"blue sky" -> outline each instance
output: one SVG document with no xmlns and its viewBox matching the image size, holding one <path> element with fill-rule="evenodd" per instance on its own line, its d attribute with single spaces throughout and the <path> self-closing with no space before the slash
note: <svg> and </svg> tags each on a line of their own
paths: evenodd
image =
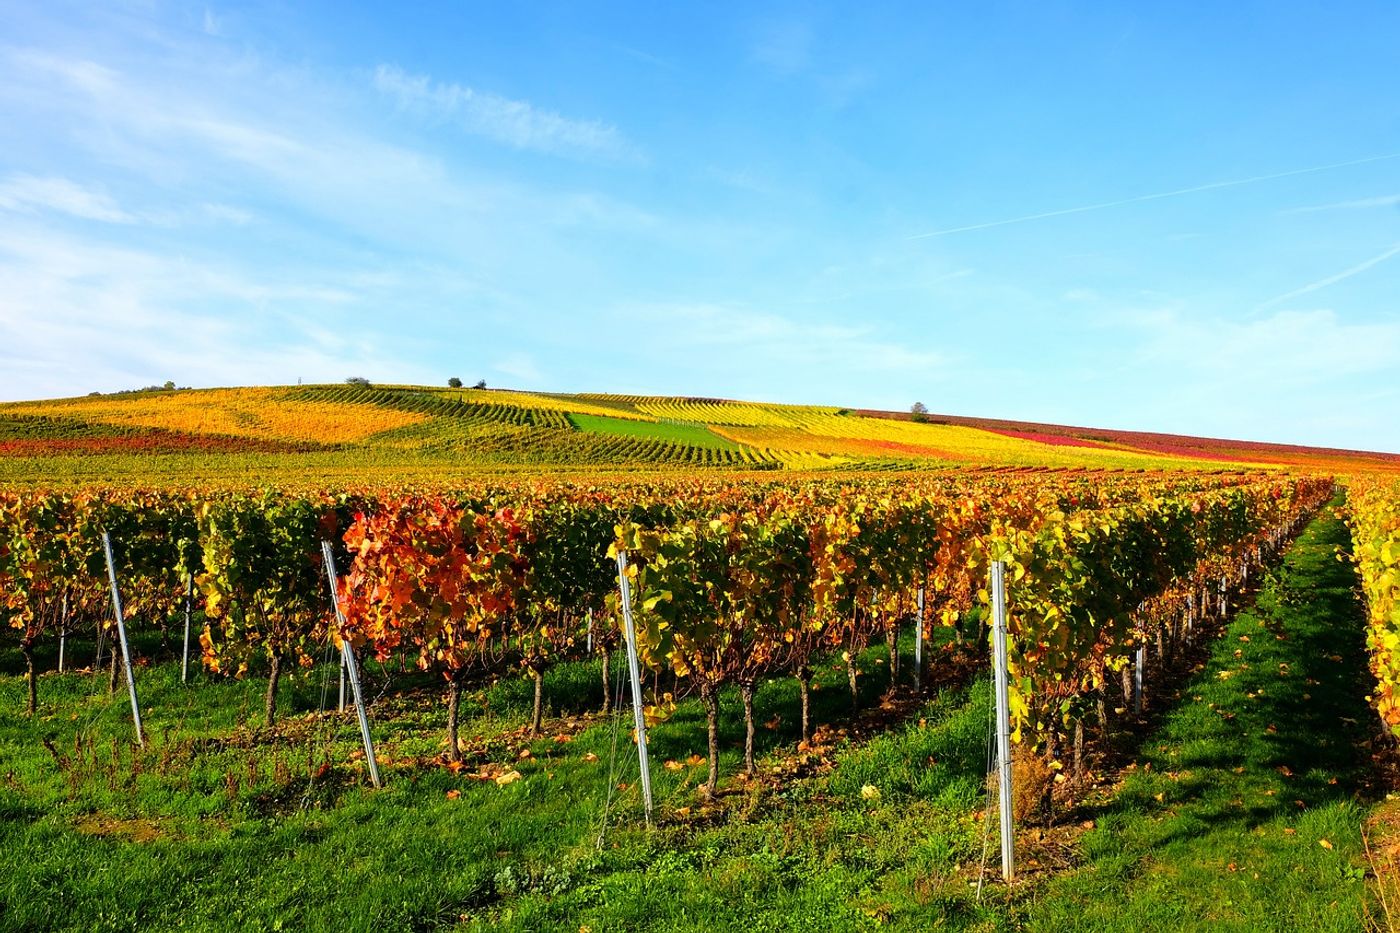
<svg viewBox="0 0 1400 933">
<path fill-rule="evenodd" d="M 1391 2 L 1328 4 L 612 4 L 558 3 L 403 5 L 0 2 L 0 398 L 35 398 L 174 381 L 195 386 L 368 379 L 441 384 L 450 376 L 527 389 L 699 395 L 906 409 L 916 399 L 938 412 L 1400 451 L 1400 68 L 1394 67 L 1400 8 Z"/>
</svg>

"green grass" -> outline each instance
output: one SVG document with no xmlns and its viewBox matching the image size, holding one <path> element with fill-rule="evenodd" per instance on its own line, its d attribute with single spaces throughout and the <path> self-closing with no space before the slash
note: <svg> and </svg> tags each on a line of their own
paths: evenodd
<svg viewBox="0 0 1400 933">
<path fill-rule="evenodd" d="M 1365 805 L 1357 799 L 1368 764 L 1365 747 L 1374 714 L 1367 708 L 1364 646 L 1353 570 L 1336 559 L 1335 549 L 1346 542 L 1345 526 L 1329 515 L 1315 522 L 1292 548 L 1279 571 L 1269 574 L 1253 609 L 1242 612 L 1212 646 L 1209 663 L 1186 687 L 1155 733 L 1143 742 L 1137 764 L 1114 801 L 1092 816 L 1098 825 L 1082 839 L 1086 866 L 1038 890 L 1021 915 L 1030 930 L 1362 930 L 1364 872 L 1359 829 Z"/>
<path fill-rule="evenodd" d="M 979 904 L 973 886 L 990 829 L 982 819 L 990 696 L 985 677 L 927 698 L 858 741 L 837 741 L 820 754 L 797 753 L 797 689 L 790 677 L 764 683 L 756 699 L 761 780 L 738 780 L 743 735 L 737 695 L 722 697 L 721 805 L 706 809 L 694 793 L 706 770 L 686 759 L 705 753 L 703 711 L 689 698 L 649 731 L 659 818 L 654 830 L 642 824 L 628 720 L 596 717 L 602 688 L 597 661 L 571 661 L 549 670 L 546 735 L 527 738 L 531 683 L 516 676 L 476 686 L 464 698 L 462 735 L 470 766 L 459 774 L 427 761 L 442 751 L 442 691 L 430 677 L 369 664 L 366 684 L 388 787 L 368 789 L 351 716 L 320 715 L 326 669 L 287 682 L 275 734 L 258 727 L 264 682 L 197 679 L 185 687 L 155 632 L 139 635 L 136 653 L 155 659 L 137 675 L 151 741 L 145 752 L 133 749 L 125 695 L 108 696 L 104 676 L 45 674 L 40 681 L 41 715 L 25 719 L 16 651 L 0 649 L 0 928 L 31 930 L 696 930 L 972 930 L 1359 929 L 1365 885 L 1359 852 L 1368 711 L 1360 631 L 1350 569 L 1332 556 L 1345 531 L 1331 518 L 1314 524 L 1247 610 L 1211 646 L 1212 656 L 1139 746 L 1138 764 L 1114 797 L 1091 808 L 1079 867 L 1011 893 L 994 886 Z M 814 719 L 836 728 L 847 726 L 843 666 L 835 658 L 818 670 Z M 882 646 L 863 655 L 863 705 L 874 708 L 887 684 Z M 504 787 L 469 775 L 485 763 L 519 769 L 523 778 Z M 88 660 L 92 643 L 75 643 L 69 657 Z"/>
<path fill-rule="evenodd" d="M 582 916 L 631 927 L 652 913 L 658 865 L 675 894 L 726 903 L 735 928 L 756 905 L 777 919 L 796 903 L 813 921 L 839 908 L 851 919 L 864 918 L 862 889 L 919 850 L 929 859 L 966 855 L 978 832 L 966 816 L 980 789 L 980 732 L 986 713 L 957 691 L 931 703 L 925 729 L 912 725 L 848 750 L 828 775 L 779 783 L 776 795 L 732 781 L 741 758 L 742 728 L 737 695 L 724 695 L 721 768 L 735 790 L 719 813 L 685 819 L 677 810 L 695 806 L 705 767 L 684 762 L 705 751 L 703 714 L 697 702 L 685 699 L 650 735 L 661 827 L 649 832 L 641 823 L 635 760 L 625 721 L 576 715 L 598 707 L 602 690 L 596 661 L 558 665 L 546 677 L 552 718 L 542 739 L 524 738 L 532 686 L 517 676 L 475 688 L 464 701 L 463 740 L 472 766 L 460 775 L 426 762 L 442 748 L 441 690 L 422 675 L 369 665 L 367 683 L 387 788 L 367 789 L 352 716 L 320 715 L 326 669 L 285 682 L 275 734 L 257 727 L 264 683 L 259 679 L 178 681 L 178 664 L 165 660 L 139 667 L 138 682 L 149 739 L 145 751 L 133 747 L 124 690 L 108 696 L 105 674 L 45 674 L 40 681 L 40 714 L 24 719 L 18 659 L 12 649 L 0 653 L 0 928 L 75 930 L 180 929 L 412 930 L 451 927 L 577 930 Z M 757 695 L 759 753 L 777 768 L 796 744 L 797 691 L 791 678 L 764 683 Z M 824 665 L 813 698 L 816 721 L 840 724 L 846 712 L 843 665 Z M 873 706 L 886 686 L 879 647 L 864 658 L 863 701 Z M 786 854 L 766 853 L 778 826 L 800 819 L 805 841 Z M 519 769 L 523 778 L 504 787 L 468 775 L 485 760 Z M 651 928 L 683 929 L 693 925 L 696 905 L 677 902 Z M 703 892 L 692 870 L 709 859 L 728 873 L 720 886 Z M 137 638 L 136 656 L 161 658 L 160 637 L 148 631 Z M 73 640 L 68 657 L 87 663 L 92 643 Z M 860 797 L 864 783 L 878 783 L 886 795 L 876 804 Z M 918 764 L 931 756 L 950 764 L 932 778 Z M 809 874 L 814 881 L 789 897 L 780 890 Z M 47 644 L 38 662 L 51 667 L 54 647 Z M 741 887 L 751 892 L 738 902 L 725 892 Z M 764 888 L 750 885 L 759 870 L 768 872 Z M 606 813 L 608 829 L 603 848 L 596 846 Z"/>
<path fill-rule="evenodd" d="M 741 446 L 716 434 L 706 426 L 661 422 L 645 422 L 627 419 L 576 413 L 569 413 L 567 417 L 580 431 L 668 441 L 673 443 L 721 450 L 738 451 Z"/>
</svg>

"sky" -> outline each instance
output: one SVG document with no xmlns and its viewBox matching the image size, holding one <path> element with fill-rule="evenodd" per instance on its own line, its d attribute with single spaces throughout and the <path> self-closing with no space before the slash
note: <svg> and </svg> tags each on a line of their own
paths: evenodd
<svg viewBox="0 0 1400 933">
<path fill-rule="evenodd" d="M 450 377 L 519 389 L 705 396 L 896 409 L 921 401 L 933 412 L 1400 452 L 1400 68 L 1394 67 L 1400 8 L 1394 2 L 1111 4 L 1073 3 L 471 3 L 433 4 L 89 2 L 0 3 L 0 399 L 68 396 L 164 383 L 201 386 L 343 381 L 442 384 Z"/>
</svg>

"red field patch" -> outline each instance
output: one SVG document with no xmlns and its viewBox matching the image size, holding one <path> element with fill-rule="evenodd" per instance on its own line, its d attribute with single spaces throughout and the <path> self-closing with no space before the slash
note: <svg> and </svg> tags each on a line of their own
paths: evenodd
<svg viewBox="0 0 1400 933">
<path fill-rule="evenodd" d="M 0 440 L 0 457 L 91 456 L 109 454 L 245 453 L 295 452 L 317 449 L 316 445 L 299 445 L 252 439 L 162 433 L 104 437 L 72 438 L 28 438 Z"/>
<path fill-rule="evenodd" d="M 1099 449 L 1115 449 L 1098 442 L 1064 434 L 1054 434 L 1032 431 L 1023 431 L 994 428 L 986 428 L 989 432 L 1013 438 L 1047 444 L 1052 446 L 1094 448 Z"/>
</svg>

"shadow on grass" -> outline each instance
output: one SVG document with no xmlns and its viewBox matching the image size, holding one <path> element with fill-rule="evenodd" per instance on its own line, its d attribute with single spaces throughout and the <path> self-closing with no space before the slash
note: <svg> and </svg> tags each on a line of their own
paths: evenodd
<svg viewBox="0 0 1400 933">
<path fill-rule="evenodd" d="M 1350 565 L 1336 560 L 1336 550 L 1347 545 L 1346 527 L 1326 513 L 1303 533 L 1277 569 L 1267 574 L 1253 607 L 1243 610 L 1210 644 L 1206 667 L 1183 684 L 1178 700 L 1161 714 L 1158 729 L 1140 742 L 1135 764 L 1113 800 L 1082 812 L 1098 826 L 1082 839 L 1086 866 L 1047 885 L 1024 909 L 1023 919 L 1031 929 L 1058 929 L 1073 918 L 1079 929 L 1139 929 L 1165 924 L 1187 928 L 1283 929 L 1294 928 L 1349 929 L 1362 891 L 1349 862 L 1359 845 L 1355 829 L 1356 799 L 1367 784 L 1372 715 L 1368 707 L 1363 620 Z"/>
</svg>

